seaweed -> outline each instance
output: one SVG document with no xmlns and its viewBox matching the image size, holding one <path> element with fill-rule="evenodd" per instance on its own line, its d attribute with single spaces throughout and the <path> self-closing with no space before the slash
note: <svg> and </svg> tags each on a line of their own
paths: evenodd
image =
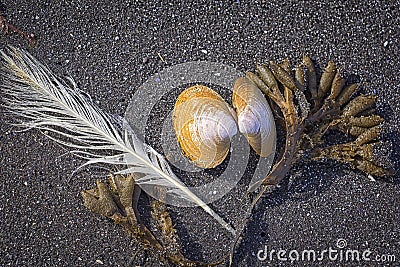
<svg viewBox="0 0 400 267">
<path fill-rule="evenodd" d="M 29 46 L 33 47 L 37 45 L 37 39 L 35 35 L 31 33 L 29 34 L 23 31 L 17 27 L 12 24 L 8 22 L 6 18 L 0 14 L 0 32 L 6 35 L 12 34 L 15 33 L 19 35 L 28 41 Z"/>
<path fill-rule="evenodd" d="M 93 212 L 106 217 L 112 220 L 117 224 L 122 226 L 131 237 L 144 249 L 148 250 L 163 263 L 167 265 L 170 263 L 180 266 L 214 266 L 220 264 L 224 259 L 214 263 L 205 263 L 189 260 L 183 254 L 178 235 L 173 226 L 171 217 L 165 203 L 158 200 L 153 199 L 150 204 L 152 221 L 160 236 L 156 237 L 141 220 L 137 206 L 141 190 L 135 183 L 134 175 L 123 176 L 118 174 L 109 176 L 109 187 L 106 183 L 99 181 L 96 182 L 96 187 L 88 190 L 82 191 L 82 195 L 85 207 Z M 164 193 L 160 188 L 160 194 Z"/>
<path fill-rule="evenodd" d="M 264 187 L 254 201 L 255 203 L 271 185 L 276 185 L 282 180 L 293 165 L 301 156 L 309 154 L 314 161 L 323 158 L 329 158 L 343 162 L 366 173 L 378 176 L 390 175 L 393 171 L 381 166 L 375 161 L 373 147 L 381 142 L 377 140 L 384 119 L 374 114 L 375 110 L 373 108 L 376 102 L 376 96 L 362 94 L 352 99 L 352 97 L 360 87 L 358 83 L 346 85 L 347 80 L 343 76 L 343 71 L 330 61 L 322 74 L 318 86 L 314 64 L 308 56 L 303 56 L 303 62 L 295 68 L 295 75 L 291 70 L 287 59 L 282 67 L 271 60 L 269 66 L 263 65 L 257 65 L 257 74 L 250 72 L 246 73 L 247 78 L 251 80 L 278 106 L 285 120 L 286 140 L 283 156 L 263 182 Z M 345 134 L 356 138 L 351 142 L 326 146 L 323 137 L 330 131 L 337 129 Z M 303 66 L 307 70 L 304 76 Z M 307 89 L 310 94 L 307 98 Z"/>
<path fill-rule="evenodd" d="M 213 266 L 228 260 L 232 264 L 235 248 L 240 243 L 242 235 L 254 208 L 260 199 L 275 186 L 279 184 L 297 161 L 306 158 L 313 160 L 330 159 L 345 163 L 352 167 L 370 175 L 379 176 L 388 176 L 393 174 L 393 170 L 381 164 L 376 153 L 376 147 L 382 145 L 379 139 L 384 119 L 375 113 L 376 96 L 361 94 L 355 96 L 362 84 L 358 83 L 350 84 L 344 76 L 343 70 L 330 60 L 322 74 L 318 77 L 314 62 L 307 56 L 303 56 L 302 63 L 292 70 L 289 60 L 285 59 L 281 64 L 271 61 L 267 64 L 257 64 L 255 72 L 247 72 L 246 77 L 254 83 L 267 97 L 270 101 L 277 118 L 283 118 L 286 134 L 285 144 L 272 170 L 264 179 L 258 193 L 254 196 L 251 204 L 237 230 L 238 234 L 232 242 L 230 251 L 219 262 L 209 263 L 196 262 L 188 259 L 183 255 L 178 234 L 174 228 L 168 209 L 162 201 L 152 200 L 151 205 L 151 219 L 160 236 L 156 237 L 141 221 L 137 209 L 137 201 L 140 191 L 135 189 L 133 176 L 124 177 L 120 175 L 111 176 L 110 180 L 111 190 L 102 182 L 97 181 L 97 187 L 82 193 L 86 207 L 94 212 L 112 219 L 116 223 L 122 225 L 137 242 L 141 244 L 143 248 L 151 250 L 165 263 L 170 263 L 180 266 Z M 344 135 L 342 144 L 340 139 L 335 139 L 336 143 L 328 144 L 325 137 L 332 131 L 337 131 Z"/>
</svg>

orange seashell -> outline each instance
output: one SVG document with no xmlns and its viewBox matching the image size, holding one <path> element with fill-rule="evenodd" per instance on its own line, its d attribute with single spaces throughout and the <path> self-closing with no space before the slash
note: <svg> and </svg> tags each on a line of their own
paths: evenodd
<svg viewBox="0 0 400 267">
<path fill-rule="evenodd" d="M 245 135 L 249 143 L 258 155 L 265 157 L 269 156 L 274 151 L 274 147 L 276 136 L 275 124 L 272 112 L 267 101 L 261 91 L 248 79 L 244 77 L 240 77 L 235 81 L 232 99 L 233 106 L 236 110 L 238 121 L 239 131 Z"/>
<path fill-rule="evenodd" d="M 237 132 L 237 126 L 235 118 L 229 106 L 218 93 L 207 87 L 202 85 L 195 85 L 184 90 L 177 98 L 173 112 L 173 119 L 174 129 L 180 146 L 185 155 L 194 163 L 198 166 L 204 168 L 213 168 L 220 164 L 227 157 L 230 147 L 230 140 Z"/>
</svg>

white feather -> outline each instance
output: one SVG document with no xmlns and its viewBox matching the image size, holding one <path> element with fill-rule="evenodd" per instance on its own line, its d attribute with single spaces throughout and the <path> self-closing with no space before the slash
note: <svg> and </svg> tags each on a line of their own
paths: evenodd
<svg viewBox="0 0 400 267">
<path fill-rule="evenodd" d="M 230 232 L 235 234 L 235 230 L 197 196 L 186 187 L 172 171 L 164 158 L 152 148 L 139 140 L 127 123 L 122 119 L 115 118 L 105 113 L 86 96 L 81 94 L 74 81 L 68 78 L 70 85 L 59 79 L 47 68 L 25 51 L 11 47 L 5 52 L 1 50 L 2 60 L 1 73 L 2 79 L 1 88 L 7 97 L 4 102 L 9 111 L 21 117 L 24 121 L 19 125 L 29 128 L 34 128 L 52 133 L 50 138 L 66 146 L 74 149 L 75 154 L 88 160 L 83 166 L 96 163 L 127 165 L 126 169 L 121 171 L 122 174 L 135 173 L 141 173 L 144 175 L 135 182 L 140 186 L 166 186 L 170 194 L 200 206 Z"/>
</svg>

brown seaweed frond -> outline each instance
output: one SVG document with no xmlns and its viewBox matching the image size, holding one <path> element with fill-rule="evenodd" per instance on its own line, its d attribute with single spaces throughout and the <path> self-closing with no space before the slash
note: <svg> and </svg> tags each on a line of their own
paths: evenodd
<svg viewBox="0 0 400 267">
<path fill-rule="evenodd" d="M 133 175 L 125 177 L 119 175 L 110 177 L 110 183 L 112 186 L 112 191 L 106 183 L 99 181 L 96 182 L 96 187 L 89 190 L 82 191 L 82 195 L 85 207 L 91 211 L 111 219 L 117 224 L 122 225 L 135 240 L 145 248 L 153 248 L 160 251 L 163 247 L 145 225 L 141 223 L 140 218 L 137 212 L 137 203 L 138 197 L 133 193 L 140 194 L 140 191 L 134 190 L 136 188 Z"/>
<path fill-rule="evenodd" d="M 123 176 L 121 175 L 110 175 L 109 181 L 110 187 L 105 183 L 100 181 L 96 181 L 96 187 L 89 190 L 82 191 L 82 195 L 85 207 L 93 212 L 111 219 L 117 224 L 122 225 L 132 238 L 145 249 L 147 249 L 156 254 L 159 259 L 166 264 L 171 263 L 180 266 L 214 266 L 220 264 L 224 259 L 214 263 L 205 263 L 189 260 L 183 254 L 179 238 L 176 231 L 173 226 L 169 212 L 165 204 L 157 200 L 151 200 L 151 217 L 159 235 L 157 236 L 141 221 L 137 206 L 141 191 L 139 187 L 135 185 L 135 179 L 134 175 Z"/>
<path fill-rule="evenodd" d="M 268 65 L 260 64 L 256 65 L 256 73 L 247 72 L 246 77 L 250 80 L 278 107 L 281 114 L 278 118 L 283 117 L 286 134 L 285 146 L 282 155 L 262 182 L 263 186 L 258 194 L 254 199 L 246 215 L 237 230 L 240 234 L 243 232 L 254 208 L 265 192 L 269 192 L 284 178 L 296 161 L 308 154 L 313 161 L 325 158 L 331 159 L 346 163 L 352 167 L 371 175 L 380 176 L 391 175 L 393 171 L 383 166 L 375 152 L 375 147 L 382 144 L 378 139 L 384 119 L 375 113 L 374 107 L 376 100 L 376 95 L 362 95 L 352 98 L 360 87 L 358 83 L 348 84 L 343 75 L 343 70 L 337 67 L 335 63 L 330 61 L 318 80 L 316 69 L 314 63 L 308 56 L 304 55 L 301 64 L 292 70 L 289 62 L 286 58 L 280 65 L 271 60 Z M 323 136 L 332 130 L 337 130 L 355 139 L 351 142 L 339 143 L 332 145 L 326 145 Z M 241 238 L 239 234 L 231 245 L 230 262 L 231 266 L 234 250 Z"/>
<path fill-rule="evenodd" d="M 380 176 L 391 175 L 391 171 L 380 165 L 374 156 L 374 147 L 381 142 L 378 139 L 383 118 L 375 114 L 374 106 L 376 101 L 376 96 L 363 94 L 352 98 L 361 85 L 357 83 L 348 84 L 342 69 L 337 67 L 335 63 L 330 60 L 318 80 L 314 62 L 307 56 L 303 56 L 302 63 L 292 71 L 289 60 L 284 60 L 280 65 L 271 60 L 268 65 L 260 64 L 256 67 L 257 73 L 247 72 L 246 77 L 255 83 L 279 108 L 285 122 L 286 142 L 283 154 L 270 173 L 263 181 L 264 186 L 254 201 L 253 206 L 268 188 L 279 183 L 297 160 L 303 155 L 311 155 L 311 159 L 316 160 L 323 158 L 328 158 L 347 163 L 352 167 L 372 175 Z M 337 130 L 355 139 L 351 142 L 326 146 L 322 137 L 332 130 Z"/>
<path fill-rule="evenodd" d="M 31 46 L 32 47 L 37 45 L 37 40 L 34 34 L 29 34 L 21 30 L 17 27 L 12 24 L 10 24 L 0 13 L 0 32 L 6 35 L 15 33 L 19 35 L 28 41 L 30 47 Z"/>
</svg>

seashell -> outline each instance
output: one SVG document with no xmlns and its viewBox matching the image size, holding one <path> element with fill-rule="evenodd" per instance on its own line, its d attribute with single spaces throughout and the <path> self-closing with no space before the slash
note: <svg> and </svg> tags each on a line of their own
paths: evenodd
<svg viewBox="0 0 400 267">
<path fill-rule="evenodd" d="M 232 99 L 233 106 L 236 110 L 238 121 L 239 131 L 245 135 L 249 143 L 257 154 L 263 157 L 268 157 L 274 150 L 274 146 L 276 134 L 274 118 L 268 103 L 261 91 L 248 79 L 244 77 L 240 77 L 235 81 Z"/>
<path fill-rule="evenodd" d="M 180 146 L 185 155 L 194 163 L 198 166 L 204 168 L 213 168 L 220 164 L 226 157 L 230 148 L 230 140 L 237 132 L 237 125 L 234 112 L 218 93 L 205 86 L 199 85 L 195 85 L 184 90 L 177 98 L 173 112 L 173 119 L 174 129 Z"/>
</svg>

